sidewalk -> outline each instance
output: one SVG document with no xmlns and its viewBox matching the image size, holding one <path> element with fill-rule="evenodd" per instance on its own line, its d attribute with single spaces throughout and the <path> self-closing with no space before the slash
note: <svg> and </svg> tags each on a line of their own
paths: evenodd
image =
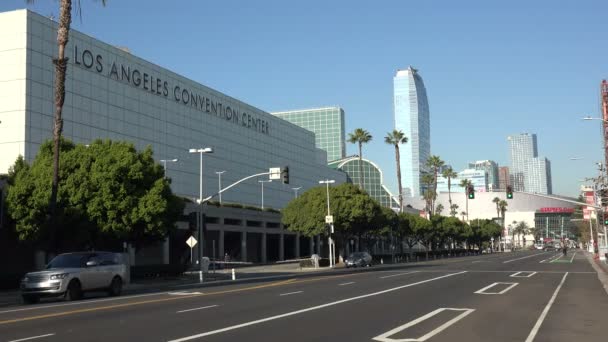
<svg viewBox="0 0 608 342">
<path fill-rule="evenodd" d="M 600 281 L 603 285 L 606 292 L 608 295 L 608 265 L 604 262 L 594 258 L 593 254 L 587 251 L 583 252 L 592 266 L 596 271 L 598 273 L 598 277 Z"/>
</svg>

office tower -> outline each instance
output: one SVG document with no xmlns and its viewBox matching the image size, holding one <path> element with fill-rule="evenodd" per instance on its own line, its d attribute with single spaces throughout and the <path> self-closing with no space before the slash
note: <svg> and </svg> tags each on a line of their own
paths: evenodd
<svg viewBox="0 0 608 342">
<path fill-rule="evenodd" d="M 502 190 L 506 190 L 506 186 L 510 184 L 509 177 L 509 168 L 507 167 L 499 167 L 499 174 L 498 189 Z"/>
<path fill-rule="evenodd" d="M 524 133 L 515 135 L 508 137 L 510 148 L 510 159 L 511 163 L 510 174 L 510 180 L 513 190 L 534 193 L 551 194 L 552 192 L 550 163 L 548 159 L 543 157 L 538 157 L 537 138 L 535 134 Z"/>
<path fill-rule="evenodd" d="M 421 182 L 421 176 L 426 170 L 425 164 L 430 154 L 430 118 L 429 107 L 425 85 L 417 70 L 410 66 L 404 70 L 398 70 L 394 78 L 394 111 L 395 129 L 402 131 L 409 140 L 407 144 L 401 146 L 401 161 L 402 183 L 404 196 L 418 197 L 422 195 Z"/>
<path fill-rule="evenodd" d="M 499 187 L 499 178 L 498 165 L 495 161 L 489 160 L 485 160 L 481 161 L 477 161 L 469 164 L 469 169 L 483 170 L 487 173 L 488 185 L 488 190 L 493 191 Z"/>
</svg>

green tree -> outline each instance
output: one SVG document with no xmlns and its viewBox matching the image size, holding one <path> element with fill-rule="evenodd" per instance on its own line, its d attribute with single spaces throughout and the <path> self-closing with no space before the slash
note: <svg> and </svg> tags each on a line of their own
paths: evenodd
<svg viewBox="0 0 608 342">
<path fill-rule="evenodd" d="M 468 217 L 469 213 L 468 204 L 468 197 L 466 189 L 473 184 L 472 183 L 468 178 L 467 180 L 466 178 L 461 180 L 460 185 L 462 187 L 465 189 L 466 209 L 467 222 L 469 220 Z"/>
<path fill-rule="evenodd" d="M 442 176 L 447 179 L 448 185 L 448 189 L 449 201 L 450 207 L 452 206 L 451 193 L 451 180 L 458 177 L 458 174 L 450 167 L 447 168 L 442 171 Z"/>
<path fill-rule="evenodd" d="M 497 216 L 498 217 L 500 217 L 500 206 L 499 208 L 500 199 L 498 197 L 494 197 L 492 201 L 496 206 Z"/>
<path fill-rule="evenodd" d="M 432 216 L 432 208 L 433 202 L 436 197 L 436 194 L 433 189 L 433 184 L 434 178 L 432 174 L 424 173 L 421 178 L 422 183 L 424 188 L 424 192 L 423 197 L 425 201 L 426 206 L 425 210 Z"/>
<path fill-rule="evenodd" d="M 402 183 L 400 163 L 400 154 L 399 145 L 407 143 L 408 139 L 402 131 L 396 129 L 391 132 L 388 132 L 384 142 L 395 147 L 395 155 L 397 175 L 399 196 L 399 206 L 401 212 L 403 209 L 403 202 Z"/>
<path fill-rule="evenodd" d="M 57 42 L 58 46 L 58 56 L 52 60 L 55 67 L 54 90 L 54 103 L 55 107 L 54 114 L 53 139 L 53 156 L 52 183 L 51 187 L 50 198 L 47 203 L 48 209 L 48 222 L 47 223 L 50 228 L 49 244 L 54 250 L 55 240 L 55 231 L 57 227 L 56 216 L 58 190 L 60 179 L 60 149 L 63 126 L 62 111 L 65 98 L 65 83 L 68 63 L 68 59 L 65 55 L 65 50 L 69 40 L 69 34 L 72 18 L 72 0 L 60 0 L 60 14 L 58 20 Z M 77 5 L 78 14 L 80 12 L 80 1 L 78 0 Z M 106 0 L 101 0 L 101 3 L 105 6 Z M 25 0 L 31 4 L 34 0 Z"/>
<path fill-rule="evenodd" d="M 364 189 L 364 175 L 362 165 L 362 145 L 367 143 L 372 140 L 372 135 L 367 131 L 361 128 L 357 128 L 351 133 L 349 133 L 348 143 L 358 144 L 359 152 L 359 184 L 362 189 Z"/>
<path fill-rule="evenodd" d="M 530 227 L 528 225 L 525 221 L 521 221 L 515 225 L 514 228 L 514 233 L 517 234 L 518 238 L 518 245 L 521 247 L 526 247 L 522 246 L 521 239 L 522 234 L 524 237 L 524 244 L 525 246 L 525 237 L 529 232 Z"/>
<path fill-rule="evenodd" d="M 435 155 L 431 155 L 426 161 L 426 165 L 431 171 L 433 177 L 432 188 L 434 194 L 435 194 L 433 199 L 431 203 L 431 214 L 435 214 L 435 202 L 437 191 L 437 182 L 438 178 L 439 170 L 445 163 L 439 156 Z"/>
<path fill-rule="evenodd" d="M 337 251 L 341 248 L 348 237 L 362 237 L 368 232 L 380 228 L 383 223 L 382 218 L 382 210 L 380 204 L 369 196 L 365 191 L 351 184 L 346 183 L 329 188 L 330 212 L 334 219 L 334 227 L 337 247 Z M 325 187 L 321 186 L 310 189 L 290 202 L 282 211 L 282 221 L 288 230 L 310 237 L 317 235 L 328 235 L 328 230 L 324 220 L 327 213 L 327 196 Z"/>
<path fill-rule="evenodd" d="M 9 213 L 16 222 L 16 228 L 21 240 L 45 241 L 52 234 L 58 234 L 57 246 L 63 249 L 90 247 L 95 247 L 106 241 L 128 241 L 139 247 L 148 242 L 164 239 L 170 229 L 175 228 L 175 222 L 182 216 L 184 201 L 171 193 L 169 180 L 164 178 L 162 166 L 154 162 L 151 147 L 139 153 L 131 143 L 96 140 L 87 147 L 62 140 L 60 188 L 58 195 L 58 217 L 62 229 L 51 233 L 46 217 L 46 210 L 51 191 L 48 179 L 52 172 L 53 158 L 53 142 L 46 142 L 41 147 L 39 153 L 29 167 L 23 167 L 14 174 L 14 184 L 9 187 L 8 196 Z M 47 247 L 53 251 L 53 245 Z"/>
<path fill-rule="evenodd" d="M 435 209 L 437 215 L 441 215 L 441 213 L 444 209 L 444 208 L 443 204 L 438 204 Z"/>
</svg>

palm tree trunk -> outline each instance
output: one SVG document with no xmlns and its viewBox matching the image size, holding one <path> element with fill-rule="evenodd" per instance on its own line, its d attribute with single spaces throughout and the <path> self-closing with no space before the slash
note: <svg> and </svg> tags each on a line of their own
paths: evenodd
<svg viewBox="0 0 608 342">
<path fill-rule="evenodd" d="M 449 197 L 450 211 L 451 209 L 452 204 L 451 195 L 451 179 L 452 178 L 448 177 L 448 193 Z"/>
<path fill-rule="evenodd" d="M 53 175 L 50 202 L 49 202 L 50 226 L 50 237 L 49 241 L 51 249 L 55 249 L 56 227 L 54 221 L 56 216 L 57 198 L 59 182 L 59 165 L 60 143 L 63 126 L 62 114 L 62 110 L 65 98 L 65 82 L 68 59 L 65 56 L 65 51 L 69 38 L 69 33 L 71 22 L 71 18 L 72 0 L 61 0 L 57 39 L 58 47 L 58 58 L 53 60 L 56 72 L 54 90 L 55 109 L 53 135 Z"/>
<path fill-rule="evenodd" d="M 395 144 L 396 161 L 397 167 L 397 174 L 399 190 L 399 200 L 400 212 L 404 211 L 403 210 L 403 204 L 402 183 L 401 177 L 400 160 L 400 154 L 398 144 Z"/>
<path fill-rule="evenodd" d="M 469 217 L 468 202 L 468 195 L 466 195 L 466 213 L 467 221 L 469 221 Z"/>
<path fill-rule="evenodd" d="M 364 178 L 362 164 L 362 142 L 359 141 L 358 145 L 359 147 L 359 171 L 360 179 L 359 177 L 360 187 L 362 189 L 364 189 Z"/>
</svg>

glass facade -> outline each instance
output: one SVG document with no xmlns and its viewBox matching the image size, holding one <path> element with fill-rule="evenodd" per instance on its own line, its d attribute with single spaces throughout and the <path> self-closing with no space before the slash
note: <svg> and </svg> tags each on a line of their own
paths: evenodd
<svg viewBox="0 0 608 342">
<path fill-rule="evenodd" d="M 488 181 L 488 191 L 493 191 L 499 188 L 499 171 L 498 164 L 491 160 L 485 160 L 481 161 L 477 161 L 473 163 L 469 163 L 469 169 L 482 170 L 487 173 Z"/>
<path fill-rule="evenodd" d="M 417 197 L 422 195 L 421 182 L 421 176 L 425 171 L 425 164 L 430 154 L 430 118 L 429 107 L 425 85 L 417 70 L 411 67 L 405 70 L 399 70 L 394 78 L 394 111 L 395 129 L 403 131 L 410 141 L 401 147 L 401 161 L 402 179 L 404 196 Z"/>
<path fill-rule="evenodd" d="M 270 113 L 276 116 L 315 133 L 315 139 L 317 147 L 326 151 L 328 162 L 346 157 L 344 114 L 344 110 L 339 107 L 326 107 L 324 108 L 300 110 Z"/>
<path fill-rule="evenodd" d="M 510 148 L 510 160 L 511 164 L 510 173 L 510 181 L 515 191 L 521 191 L 533 193 L 552 194 L 551 166 L 549 159 L 542 157 L 538 157 L 537 140 L 536 134 L 522 133 L 523 134 L 513 135 L 508 137 Z"/>
<path fill-rule="evenodd" d="M 573 232 L 574 225 L 571 221 L 572 215 L 571 213 L 537 213 L 535 215 L 535 227 L 541 230 L 540 236 L 541 240 L 546 239 L 553 240 L 558 239 L 562 236 L 572 239 L 576 238 Z"/>
<path fill-rule="evenodd" d="M 363 184 L 363 187 L 370 196 L 378 201 L 383 206 L 391 208 L 399 208 L 399 204 L 395 196 L 391 194 L 389 190 L 383 185 L 383 177 L 381 169 L 371 161 L 364 159 L 361 160 L 362 168 L 359 168 L 359 157 L 349 157 L 347 158 L 329 163 L 329 167 L 341 170 L 347 174 L 347 181 L 356 185 L 360 184 L 360 180 Z M 361 169 L 363 173 L 361 176 Z"/>
</svg>

